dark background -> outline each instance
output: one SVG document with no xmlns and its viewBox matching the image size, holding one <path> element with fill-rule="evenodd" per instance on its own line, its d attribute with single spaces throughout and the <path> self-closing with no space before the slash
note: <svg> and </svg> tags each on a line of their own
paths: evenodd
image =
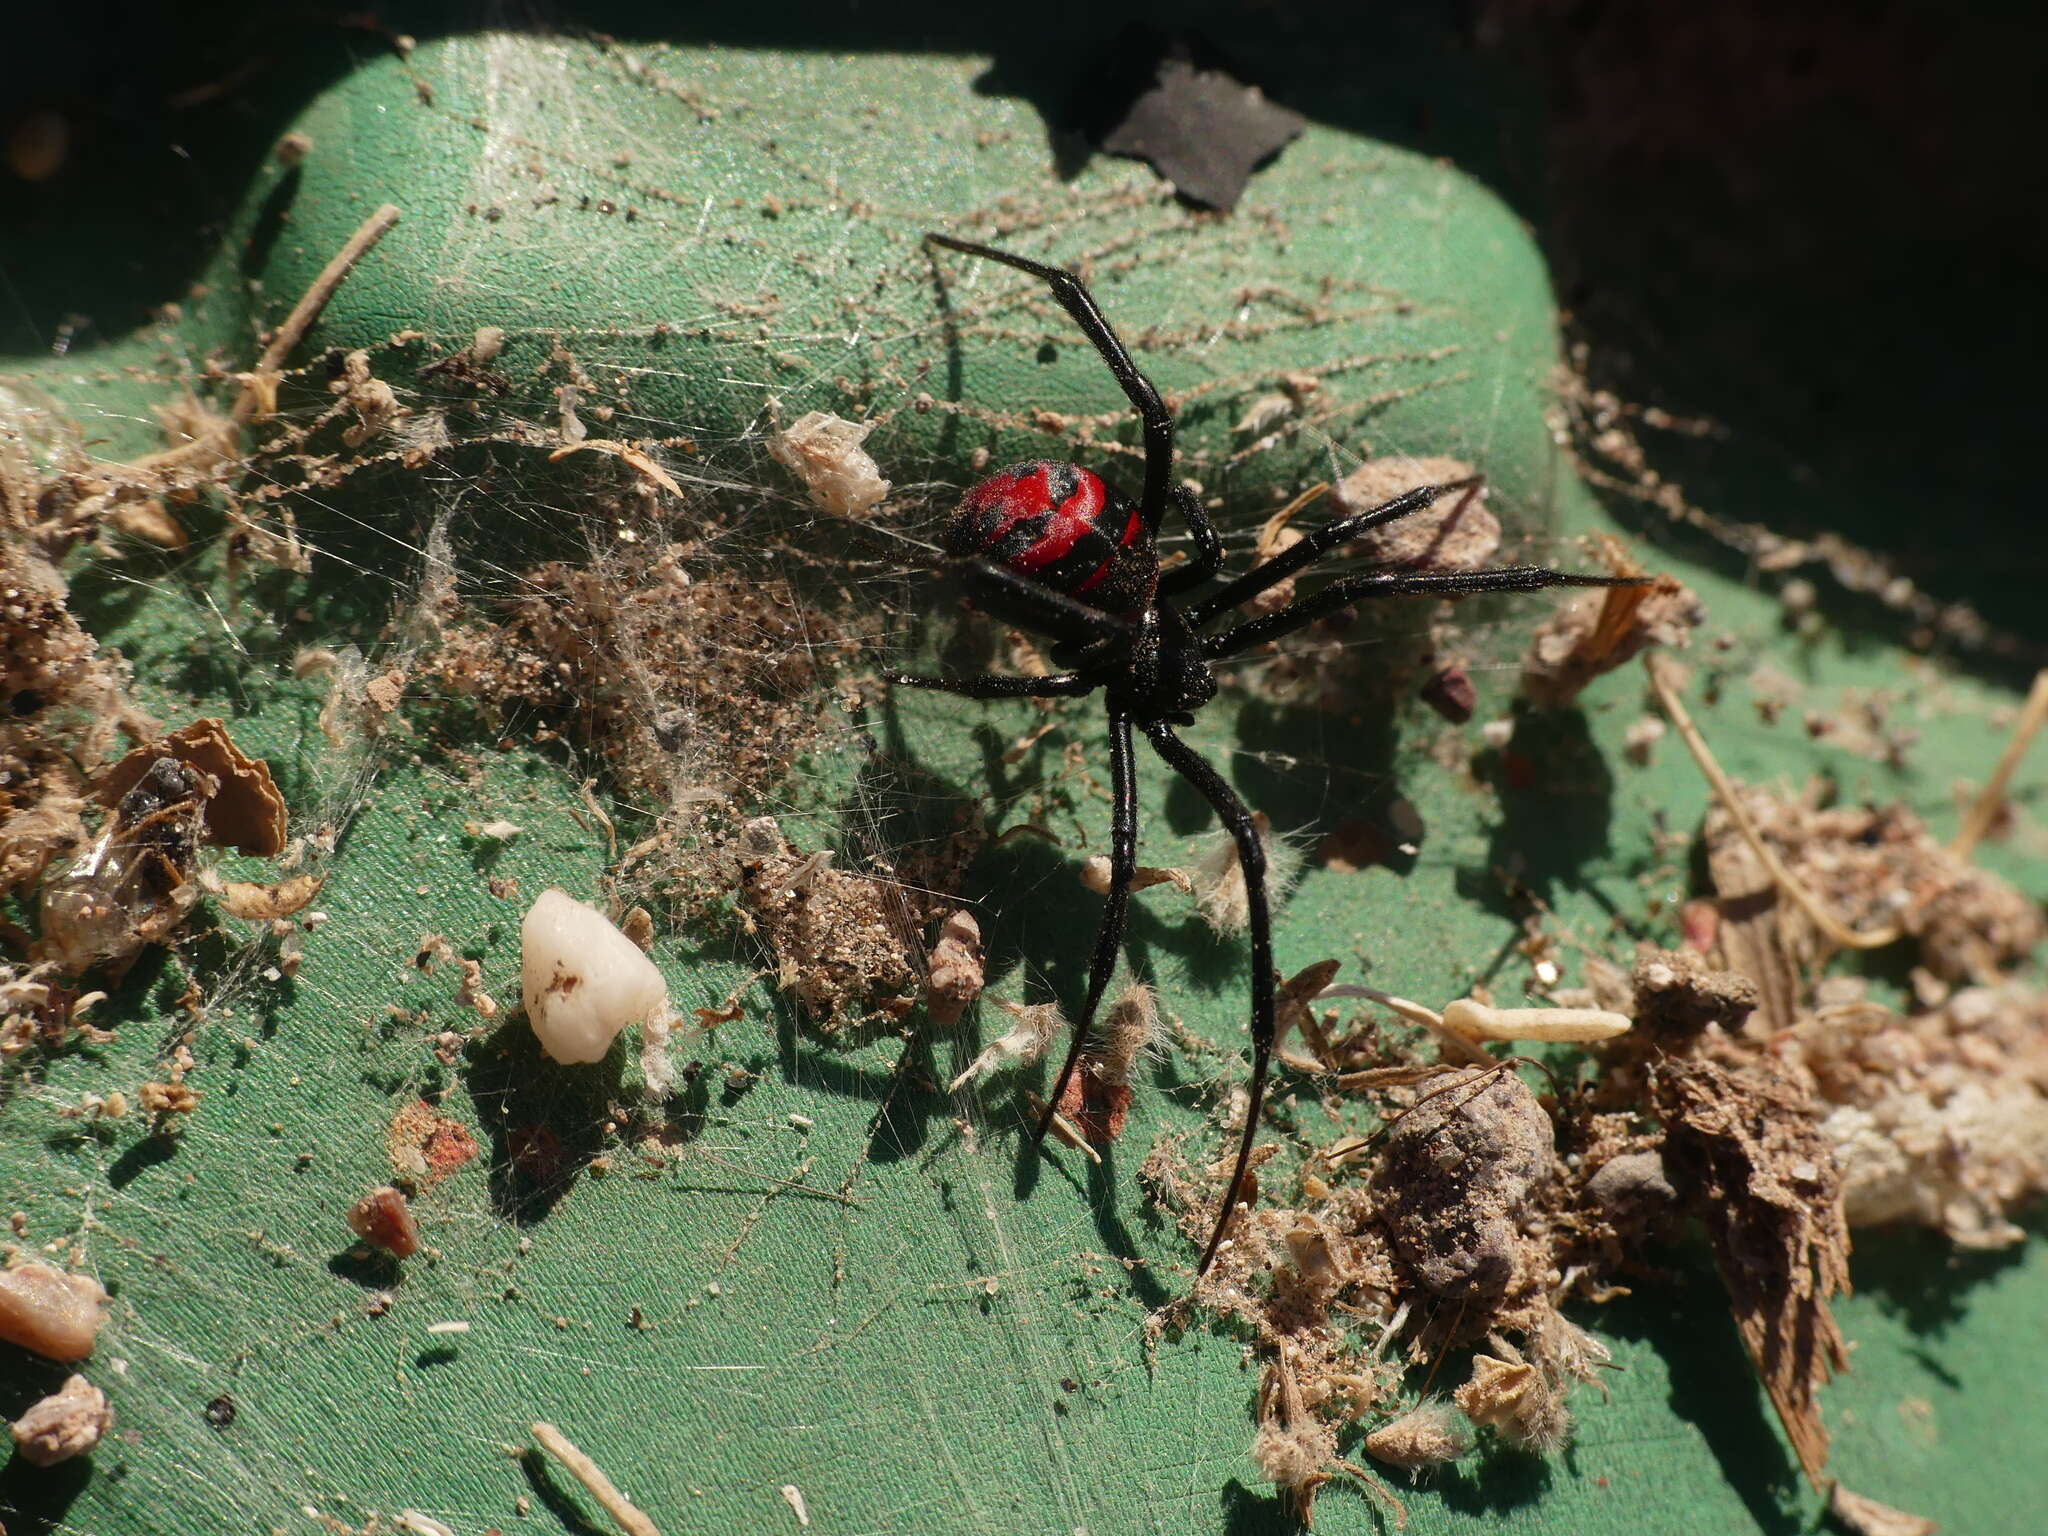
<svg viewBox="0 0 2048 1536">
<path fill-rule="evenodd" d="M 1743 0 L 1680 8 L 1597 0 L 1505 0 L 1336 8 L 1323 3 L 1133 7 L 1045 4 L 970 17 L 956 4 L 797 4 L 768 8 L 610 3 L 547 8 L 465 5 L 100 4 L 22 8 L 0 64 L 0 353 L 41 353 L 123 333 L 190 283 L 260 158 L 311 94 L 390 46 L 392 34 L 523 25 L 784 48 L 968 51 L 995 60 L 980 88 L 1030 100 L 1046 118 L 1048 164 L 1071 167 L 1087 154 L 1073 127 L 1100 112 L 1089 85 L 1134 18 L 1195 31 L 1270 95 L 1317 121 L 1443 156 L 1482 179 L 1521 213 L 1542 245 L 1590 380 L 1632 402 L 1707 421 L 1708 437 L 1649 434 L 1654 466 L 1698 505 L 1796 537 L 1832 529 L 1882 554 L 1938 600 L 1968 599 L 2020 644 L 1991 670 L 2024 673 L 2048 655 L 2048 541 L 2038 531 L 2034 477 L 2044 252 L 2044 26 L 2039 6 L 1795 5 Z M 56 167 L 32 166 L 17 129 L 37 112 L 61 118 L 67 141 Z M 1831 617 L 1901 638 L 1903 623 L 1869 600 L 1824 590 Z M 1740 557 L 1702 545 L 1691 552 L 1739 565 Z"/>
</svg>

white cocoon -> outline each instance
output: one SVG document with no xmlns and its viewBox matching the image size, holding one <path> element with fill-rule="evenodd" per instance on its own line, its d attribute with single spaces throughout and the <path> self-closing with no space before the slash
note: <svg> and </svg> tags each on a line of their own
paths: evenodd
<svg viewBox="0 0 2048 1536">
<path fill-rule="evenodd" d="M 548 888 L 537 897 L 522 923 L 522 992 L 528 1020 L 546 1055 L 565 1065 L 601 1061 L 615 1038 L 629 1024 L 667 1016 L 669 1007 L 665 981 L 651 960 L 606 917 L 557 888 Z"/>
</svg>

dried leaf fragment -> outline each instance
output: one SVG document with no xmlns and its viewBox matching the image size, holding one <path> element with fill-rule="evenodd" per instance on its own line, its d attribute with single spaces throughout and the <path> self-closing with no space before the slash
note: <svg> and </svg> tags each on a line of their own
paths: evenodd
<svg viewBox="0 0 2048 1536">
<path fill-rule="evenodd" d="M 1523 662 L 1520 690 L 1533 703 L 1548 710 L 1566 707 L 1591 681 L 1625 664 L 1651 645 L 1683 647 L 1705 615 L 1704 604 L 1688 589 L 1667 574 L 1647 585 L 1583 590 L 1566 599 L 1535 632 Z"/>
<path fill-rule="evenodd" d="M 1848 1292 L 1850 1240 L 1842 1206 L 1839 1173 L 1809 1089 L 1768 1057 L 1739 1073 L 1706 1060 L 1664 1059 L 1650 1075 L 1652 1102 L 1666 1129 L 1666 1162 L 1707 1230 L 1736 1324 L 1802 1467 L 1818 1488 L 1830 1446 L 1817 1403 L 1818 1389 L 1849 1363 L 1847 1346 L 1829 1308 L 1830 1296 Z"/>
<path fill-rule="evenodd" d="M 887 497 L 891 485 L 861 445 L 875 424 L 849 421 L 826 412 L 811 411 L 768 439 L 770 455 L 804 481 L 811 503 L 834 515 L 859 519 Z"/>
<path fill-rule="evenodd" d="M 1830 1489 L 1829 1512 L 1858 1536 L 1934 1536 L 1940 1527 L 1934 1521 L 1902 1511 L 1851 1491 L 1838 1482 Z"/>
<path fill-rule="evenodd" d="M 302 873 L 269 885 L 252 882 L 230 881 L 221 883 L 221 907 L 231 916 L 248 921 L 271 921 L 292 916 L 311 904 L 325 883 L 325 874 Z"/>
<path fill-rule="evenodd" d="M 264 760 L 250 758 L 234 743 L 220 719 L 202 718 L 151 744 L 134 750 L 107 771 L 94 786 L 94 795 L 104 806 L 117 807 L 160 759 L 173 758 L 202 776 L 205 840 L 256 857 L 274 857 L 285 848 L 288 810 Z"/>
</svg>

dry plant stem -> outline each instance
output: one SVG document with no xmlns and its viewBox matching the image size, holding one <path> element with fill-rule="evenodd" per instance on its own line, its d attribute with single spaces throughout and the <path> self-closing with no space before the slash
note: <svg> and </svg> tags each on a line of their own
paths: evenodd
<svg viewBox="0 0 2048 1536">
<path fill-rule="evenodd" d="M 1382 1480 L 1357 1464 L 1346 1459 L 1340 1458 L 1331 1463 L 1354 1478 L 1370 1493 L 1384 1500 L 1394 1510 L 1395 1530 L 1401 1532 L 1407 1529 L 1407 1512 L 1403 1503 Z"/>
<path fill-rule="evenodd" d="M 1780 891 L 1792 900 L 1830 941 L 1843 949 L 1874 950 L 1888 946 L 1903 937 L 1903 930 L 1895 925 L 1870 933 L 1847 928 L 1789 871 L 1765 839 L 1750 816 L 1734 784 L 1722 770 L 1664 670 L 1663 658 L 1653 651 L 1644 657 L 1644 664 L 1663 709 L 1720 801 Z"/>
<path fill-rule="evenodd" d="M 1952 846 L 1952 852 L 1960 859 L 1967 859 L 1995 820 L 2003 806 L 2009 781 L 2044 723 L 2048 723 L 2048 669 L 2042 669 L 2035 677 L 2012 734 L 1998 763 L 1974 802 Z"/>
<path fill-rule="evenodd" d="M 1317 483 L 1300 493 L 1267 519 L 1263 529 L 1273 533 L 1283 527 L 1298 513 L 1316 501 L 1329 491 L 1331 485 L 1327 481 Z"/>
<path fill-rule="evenodd" d="M 229 421 L 237 430 L 274 405 L 276 382 L 285 360 L 300 342 L 356 264 L 400 220 L 398 207 L 386 203 L 370 214 L 323 269 L 271 337 L 252 371 L 243 377 L 243 388 L 229 411 Z M 224 436 L 231 444 L 233 432 L 212 432 L 169 449 L 143 456 L 124 467 L 131 471 L 158 473 L 221 450 Z"/>
<path fill-rule="evenodd" d="M 396 205 L 384 204 L 370 214 L 329 262 L 274 333 L 258 361 L 254 374 L 259 381 L 276 374 L 361 258 L 400 220 Z M 255 412 L 259 385 L 251 384 L 236 401 L 230 415 L 238 425 L 246 423 Z"/>
<path fill-rule="evenodd" d="M 537 1444 L 552 1455 L 584 1486 L 627 1536 L 660 1536 L 660 1532 L 651 1520 L 625 1497 L 594 1462 L 549 1422 L 534 1422 L 529 1430 Z"/>
</svg>

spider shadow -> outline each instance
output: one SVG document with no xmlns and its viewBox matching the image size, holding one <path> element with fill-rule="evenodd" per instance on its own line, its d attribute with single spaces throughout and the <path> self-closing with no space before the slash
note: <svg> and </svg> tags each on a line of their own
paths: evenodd
<svg viewBox="0 0 2048 1536">
<path fill-rule="evenodd" d="M 1517 888 L 1553 904 L 1561 890 L 1593 900 L 1619 917 L 1602 893 L 1583 878 L 1587 866 L 1611 853 L 1615 781 L 1581 708 L 1557 710 L 1518 709 L 1513 736 L 1505 748 L 1484 750 L 1474 761 L 1475 772 L 1496 791 L 1501 812 L 1490 835 L 1486 868 L 1461 871 L 1460 892 L 1512 920 L 1524 915 Z"/>
</svg>

